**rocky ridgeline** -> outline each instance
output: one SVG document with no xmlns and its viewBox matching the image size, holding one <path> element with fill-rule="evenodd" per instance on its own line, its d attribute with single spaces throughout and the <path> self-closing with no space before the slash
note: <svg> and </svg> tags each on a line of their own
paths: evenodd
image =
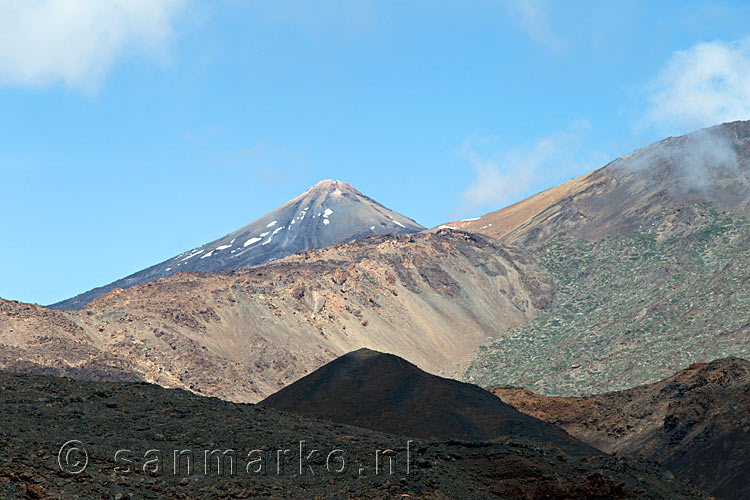
<svg viewBox="0 0 750 500">
<path fill-rule="evenodd" d="M 334 247 L 312 250 L 263 265 L 218 273 L 182 273 L 99 297 L 81 311 L 56 311 L 33 305 L 0 300 L 0 369 L 120 381 L 129 377 L 241 402 L 256 402 L 346 352 L 365 346 L 401 356 L 429 371 L 453 376 L 463 371 L 477 348 L 498 325 L 515 326 L 539 314 L 555 295 L 550 277 L 528 253 L 480 235 L 446 231 L 438 233 L 372 236 Z"/>
</svg>

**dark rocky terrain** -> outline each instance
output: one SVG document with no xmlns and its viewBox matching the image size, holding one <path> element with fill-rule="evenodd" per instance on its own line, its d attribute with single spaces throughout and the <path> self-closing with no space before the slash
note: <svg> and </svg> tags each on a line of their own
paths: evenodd
<svg viewBox="0 0 750 500">
<path fill-rule="evenodd" d="M 529 437 L 505 437 L 490 442 L 434 441 L 412 441 L 354 427 L 303 418 L 252 405 L 238 404 L 141 383 L 129 384 L 83 382 L 53 377 L 0 372 L 0 498 L 102 498 L 106 499 L 151 498 L 296 498 L 555 499 L 639 499 L 698 499 L 706 497 L 650 460 L 638 458 L 572 455 L 552 445 Z M 378 475 L 374 467 L 377 450 L 392 450 L 393 472 L 381 453 Z M 205 451 L 219 450 L 209 461 L 208 473 L 205 468 Z M 224 461 L 219 473 L 217 455 L 231 449 Z M 300 471 L 300 440 L 304 451 L 302 475 Z M 194 457 L 189 473 L 186 457 Z M 180 458 L 175 474 L 175 449 Z M 308 453 L 318 449 L 308 461 Z"/>
<path fill-rule="evenodd" d="M 260 405 L 300 415 L 318 418 L 408 437 L 427 439 L 487 440 L 507 436 L 529 436 L 550 442 L 572 454 L 586 456 L 600 453 L 566 434 L 558 428 L 524 414 L 477 386 L 428 374 L 399 357 L 366 349 L 360 349 L 340 357 L 262 401 Z"/>
<path fill-rule="evenodd" d="M 312 250 L 259 266 L 218 273 L 180 273 L 152 282 L 107 294 L 88 304 L 82 311 L 58 311 L 35 305 L 0 300 L 0 368 L 35 373 L 49 373 L 98 380 L 138 379 L 241 402 L 256 402 L 342 354 L 363 346 L 397 354 L 429 371 L 456 376 L 463 372 L 478 347 L 501 325 L 515 327 L 536 316 L 550 303 L 555 292 L 550 278 L 527 253 L 484 236 L 448 231 L 407 235 L 372 236 L 334 247 Z"/>
<path fill-rule="evenodd" d="M 583 397 L 558 398 L 539 395 L 523 389 L 497 385 L 488 389 L 504 401 L 523 412 L 566 429 L 570 434 L 602 450 L 619 454 L 639 454 L 662 463 L 680 477 L 687 478 L 719 499 L 742 500 L 750 497 L 750 361 L 730 358 L 702 364 L 696 364 L 662 381 L 622 391 Z"/>
<path fill-rule="evenodd" d="M 104 286 L 96 288 L 50 306 L 58 310 L 80 309 L 94 299 L 114 289 L 123 289 L 169 276 L 181 271 L 198 271 L 212 272 L 261 264 L 306 250 L 326 247 L 369 235 L 400 234 L 420 231 L 423 227 L 413 221 L 383 206 L 358 191 L 350 185 L 340 181 L 324 180 L 280 207 L 237 230 L 218 239 Z"/>
</svg>

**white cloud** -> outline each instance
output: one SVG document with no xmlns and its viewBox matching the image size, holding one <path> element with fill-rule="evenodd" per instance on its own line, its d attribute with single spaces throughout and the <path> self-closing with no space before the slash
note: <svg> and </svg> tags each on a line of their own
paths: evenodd
<svg viewBox="0 0 750 500">
<path fill-rule="evenodd" d="M 604 163 L 606 156 L 602 154 L 585 150 L 581 144 L 581 132 L 589 127 L 584 121 L 572 126 L 570 131 L 558 132 L 539 139 L 529 146 L 506 149 L 498 148 L 499 140 L 494 137 L 473 137 L 466 140 L 459 151 L 461 156 L 471 164 L 475 173 L 475 178 L 471 185 L 462 193 L 462 206 L 458 214 L 473 213 L 477 208 L 499 209 L 524 197 L 532 194 L 536 190 L 552 186 L 574 175 L 578 175 Z"/>
<path fill-rule="evenodd" d="M 561 50 L 564 45 L 562 41 L 553 31 L 550 26 L 546 7 L 541 0 L 506 0 L 505 2 L 508 8 L 515 20 L 531 39 L 540 44 L 554 50 Z"/>
<path fill-rule="evenodd" d="M 679 127 L 685 129 L 698 128 L 735 120 L 750 119 L 750 38 L 728 43 L 718 41 L 698 44 L 686 50 L 674 52 L 651 86 L 652 91 L 649 97 L 650 104 L 643 121 L 647 124 L 668 127 Z"/>
<path fill-rule="evenodd" d="M 0 83 L 7 85 L 38 86 L 61 83 L 74 87 L 90 89 L 98 83 L 117 58 L 129 50 L 141 52 L 151 56 L 162 56 L 171 33 L 174 16 L 184 4 L 184 0 L 0 0 Z"/>
<path fill-rule="evenodd" d="M 659 176 L 661 170 L 653 168 L 657 165 L 668 165 L 670 170 L 670 181 L 667 189 L 673 194 L 681 197 L 697 195 L 701 198 L 721 204 L 726 201 L 726 189 L 717 189 L 717 179 L 731 179 L 736 183 L 750 185 L 748 175 L 739 168 L 736 146 L 731 138 L 715 128 L 700 130 L 682 138 L 662 141 L 636 151 L 617 161 L 614 165 L 632 171 L 652 172 Z"/>
</svg>

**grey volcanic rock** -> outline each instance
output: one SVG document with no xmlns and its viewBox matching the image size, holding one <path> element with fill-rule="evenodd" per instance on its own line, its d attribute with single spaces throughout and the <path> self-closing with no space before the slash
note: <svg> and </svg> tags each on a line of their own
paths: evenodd
<svg viewBox="0 0 750 500">
<path fill-rule="evenodd" d="M 324 180 L 275 210 L 259 218 L 247 225 L 223 237 L 109 284 L 48 306 L 60 310 L 80 309 L 96 298 L 116 288 L 127 288 L 169 276 L 180 271 L 196 271 L 212 272 L 261 264 L 310 249 L 322 248 L 370 235 L 400 234 L 420 231 L 424 228 L 414 221 L 386 208 L 358 191 L 350 185 L 340 181 Z"/>
<path fill-rule="evenodd" d="M 487 440 L 511 436 L 523 436 L 550 442 L 574 455 L 593 456 L 602 453 L 572 437 L 559 428 L 520 412 L 489 392 L 475 385 L 429 374 L 400 357 L 363 348 L 340 357 L 265 399 L 260 405 L 292 413 L 370 429 L 391 434 L 423 439 Z"/>
</svg>

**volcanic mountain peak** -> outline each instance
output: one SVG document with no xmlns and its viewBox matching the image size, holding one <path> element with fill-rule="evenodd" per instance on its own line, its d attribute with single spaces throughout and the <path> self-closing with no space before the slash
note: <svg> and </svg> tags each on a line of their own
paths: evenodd
<svg viewBox="0 0 750 500">
<path fill-rule="evenodd" d="M 548 441 L 576 455 L 597 455 L 601 452 L 578 441 L 556 427 L 521 413 L 480 387 L 427 373 L 400 357 L 363 348 L 341 356 L 262 401 L 261 405 L 298 414 L 361 427 L 397 435 L 428 439 L 486 440 L 507 436 L 525 436 Z"/>
<path fill-rule="evenodd" d="M 324 191 L 339 195 L 343 194 L 343 191 L 360 195 L 362 194 L 349 184 L 342 181 L 330 179 L 325 179 L 318 182 L 304 192 L 301 196 L 309 192 L 320 192 Z"/>
<path fill-rule="evenodd" d="M 349 184 L 342 181 L 329 179 L 325 179 L 318 182 L 290 201 L 289 203 L 294 203 L 300 200 L 304 200 L 319 199 L 324 200 L 329 197 L 349 195 L 350 196 L 366 198 L 362 193 Z"/>
<path fill-rule="evenodd" d="M 285 204 L 228 235 L 104 286 L 89 291 L 72 298 L 49 306 L 55 309 L 80 309 L 92 300 L 116 288 L 127 288 L 159 279 L 181 271 L 199 271 L 216 272 L 223 269 L 232 269 L 260 264 L 306 250 L 330 246 L 365 236 L 416 232 L 424 228 L 419 224 L 387 208 L 363 194 L 347 183 L 333 180 L 323 180 Z"/>
</svg>

